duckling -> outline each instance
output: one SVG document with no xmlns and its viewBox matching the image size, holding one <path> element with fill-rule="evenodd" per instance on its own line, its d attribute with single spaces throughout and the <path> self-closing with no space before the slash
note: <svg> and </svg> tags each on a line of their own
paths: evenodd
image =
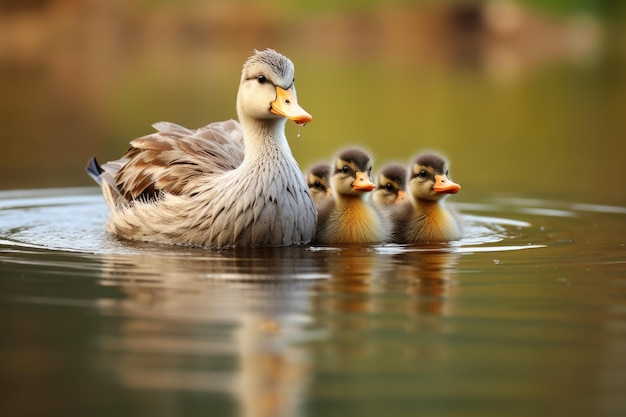
<svg viewBox="0 0 626 417">
<path fill-rule="evenodd" d="M 399 164 L 393 163 L 385 166 L 380 172 L 378 176 L 377 185 L 376 189 L 372 193 L 372 198 L 375 203 L 381 206 L 390 206 L 394 204 L 398 204 L 406 200 L 407 196 L 406 191 L 406 168 Z"/>
<path fill-rule="evenodd" d="M 325 200 L 332 198 L 330 183 L 330 174 L 331 166 L 325 163 L 319 163 L 309 169 L 306 175 L 306 179 L 312 198 L 318 210 Z"/>
<path fill-rule="evenodd" d="M 393 208 L 392 216 L 394 240 L 399 243 L 425 242 L 445 242 L 458 239 L 462 237 L 461 223 L 457 213 L 445 206 L 444 200 L 447 195 L 456 193 L 462 188 L 448 178 L 449 171 L 448 162 L 444 156 L 430 152 L 417 156 L 408 171 L 409 180 L 408 184 L 409 200 Z"/>
<path fill-rule="evenodd" d="M 333 198 L 325 202 L 320 208 L 318 214 L 318 226 L 316 236 L 316 241 L 323 244 L 363 243 L 382 242 L 390 239 L 390 229 L 387 219 L 364 197 L 377 186 L 371 181 L 371 173 L 372 167 L 369 155 L 360 149 L 350 148 L 340 152 L 333 165 L 334 172 L 331 178 L 331 188 Z"/>
<path fill-rule="evenodd" d="M 110 214 L 107 230 L 125 239 L 216 248 L 251 246 L 280 246 L 307 243 L 314 238 L 316 226 L 316 210 L 300 169 L 291 152 L 284 130 L 288 119 L 302 126 L 313 119 L 297 102 L 293 63 L 286 57 L 271 49 L 256 51 L 243 65 L 236 105 L 239 123 L 233 120 L 213 123 L 194 131 L 165 121 L 155 124 L 156 132 L 132 141 L 130 149 L 118 160 L 100 166 L 94 158 L 88 164 L 87 171 L 101 186 Z"/>
</svg>

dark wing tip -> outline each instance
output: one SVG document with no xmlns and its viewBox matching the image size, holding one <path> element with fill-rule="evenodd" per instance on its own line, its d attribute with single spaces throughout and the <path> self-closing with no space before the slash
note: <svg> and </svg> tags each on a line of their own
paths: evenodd
<svg viewBox="0 0 626 417">
<path fill-rule="evenodd" d="M 86 168 L 87 174 L 95 181 L 99 184 L 103 184 L 102 183 L 101 175 L 104 171 L 100 165 L 95 157 L 92 157 L 88 162 Z"/>
</svg>

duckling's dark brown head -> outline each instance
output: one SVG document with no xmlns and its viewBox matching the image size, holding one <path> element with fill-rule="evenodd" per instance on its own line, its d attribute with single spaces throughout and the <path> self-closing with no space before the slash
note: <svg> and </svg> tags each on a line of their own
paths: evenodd
<svg viewBox="0 0 626 417">
<path fill-rule="evenodd" d="M 411 166 L 409 172 L 409 190 L 414 200 L 428 200 L 437 201 L 449 194 L 454 194 L 461 190 L 460 185 L 455 183 L 448 178 L 449 174 L 448 161 L 444 156 L 436 153 L 428 152 L 417 156 Z"/>
<path fill-rule="evenodd" d="M 308 172 L 306 178 L 309 189 L 314 199 L 319 196 L 320 198 L 324 197 L 330 193 L 330 180 L 331 166 L 325 163 L 319 163 L 311 168 Z"/>
<path fill-rule="evenodd" d="M 344 195 L 359 195 L 365 192 L 370 192 L 376 187 L 371 178 L 371 172 L 372 168 L 370 156 L 365 152 L 356 148 L 350 148 L 342 151 L 337 157 L 334 164 L 334 171 L 331 180 L 331 187 L 337 194 Z"/>
<path fill-rule="evenodd" d="M 372 197 L 377 204 L 388 205 L 400 202 L 406 200 L 406 170 L 401 164 L 387 164 L 378 174 L 377 187 L 373 192 Z"/>
</svg>

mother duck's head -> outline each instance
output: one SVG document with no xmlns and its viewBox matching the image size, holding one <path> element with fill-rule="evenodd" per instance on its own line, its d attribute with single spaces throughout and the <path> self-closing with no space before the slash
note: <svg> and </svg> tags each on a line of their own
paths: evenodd
<svg viewBox="0 0 626 417">
<path fill-rule="evenodd" d="M 267 49 L 263 51 L 258 51 L 246 61 L 243 67 L 239 91 L 237 97 L 237 111 L 239 120 L 243 123 L 251 119 L 258 122 L 294 120 L 300 126 L 311 121 L 313 117 L 298 105 L 294 82 L 295 80 L 293 63 L 284 56 L 271 49 Z"/>
</svg>

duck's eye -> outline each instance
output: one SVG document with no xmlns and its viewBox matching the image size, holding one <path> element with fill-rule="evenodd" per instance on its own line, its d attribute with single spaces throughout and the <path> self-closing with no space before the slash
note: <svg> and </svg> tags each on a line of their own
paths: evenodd
<svg viewBox="0 0 626 417">
<path fill-rule="evenodd" d="M 316 188 L 320 188 L 321 186 L 321 184 L 319 180 L 316 180 L 314 183 L 314 187 Z"/>
<path fill-rule="evenodd" d="M 424 170 L 421 170 L 418 174 L 419 177 L 422 178 L 426 178 L 427 174 L 428 173 Z"/>
<path fill-rule="evenodd" d="M 257 79 L 260 84 L 264 84 L 266 81 L 266 77 L 263 75 L 259 75 Z"/>
<path fill-rule="evenodd" d="M 394 188 L 393 187 L 391 183 L 387 183 L 385 187 L 386 189 L 386 190 L 390 191 Z"/>
<path fill-rule="evenodd" d="M 449 176 L 449 172 L 447 169 L 445 173 L 446 177 Z"/>
<path fill-rule="evenodd" d="M 344 173 L 348 173 L 349 172 L 349 168 L 348 166 L 344 166 L 342 169 L 343 174 Z"/>
</svg>

